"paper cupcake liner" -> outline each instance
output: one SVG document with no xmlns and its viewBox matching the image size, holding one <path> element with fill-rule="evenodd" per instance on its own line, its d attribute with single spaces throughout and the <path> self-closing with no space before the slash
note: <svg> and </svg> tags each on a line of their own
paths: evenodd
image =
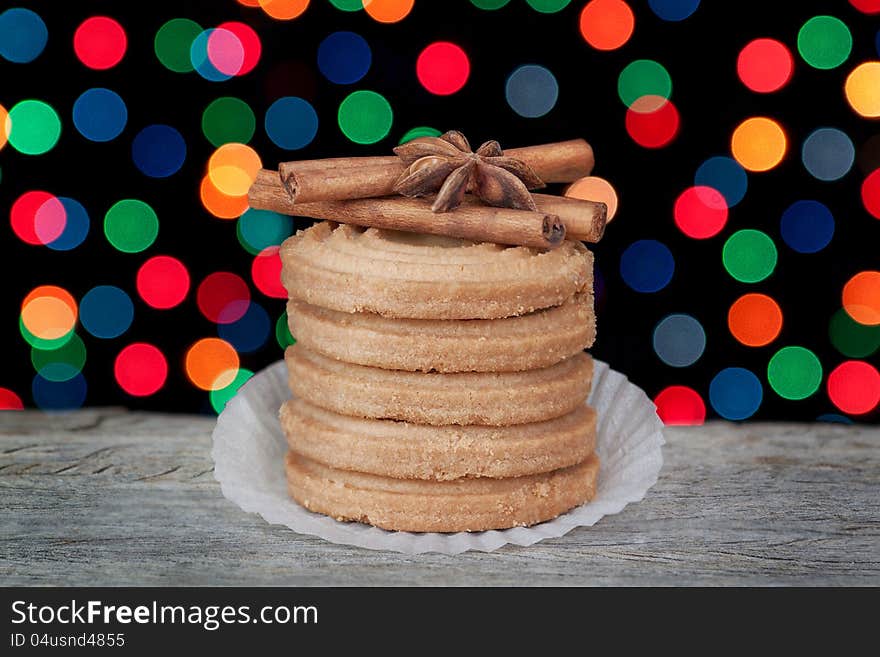
<svg viewBox="0 0 880 657">
<path fill-rule="evenodd" d="M 596 360 L 592 392 L 587 402 L 598 411 L 597 450 L 601 462 L 595 499 L 557 518 L 531 527 L 468 533 L 417 533 L 388 531 L 355 522 L 340 522 L 326 516 L 307 511 L 288 496 L 284 465 L 287 443 L 278 420 L 278 409 L 289 396 L 285 363 L 281 360 L 253 376 L 228 403 L 218 419 L 213 435 L 212 455 L 215 465 L 215 475 L 224 496 L 245 511 L 257 513 L 270 523 L 284 525 L 299 533 L 317 536 L 334 543 L 412 554 L 431 552 L 458 554 L 469 550 L 492 551 L 506 544 L 528 546 L 547 538 L 563 536 L 577 526 L 591 526 L 604 516 L 620 512 L 629 503 L 640 501 L 656 482 L 663 463 L 661 447 L 664 443 L 662 423 L 657 416 L 654 405 L 643 391 L 602 361 Z"/>
</svg>

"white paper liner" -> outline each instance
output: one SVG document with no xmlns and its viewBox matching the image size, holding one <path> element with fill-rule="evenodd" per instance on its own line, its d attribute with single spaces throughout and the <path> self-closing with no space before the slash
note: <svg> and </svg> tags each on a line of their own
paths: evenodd
<svg viewBox="0 0 880 657">
<path fill-rule="evenodd" d="M 592 390 L 588 403 L 598 411 L 597 451 L 600 461 L 597 494 L 593 500 L 555 519 L 532 527 L 455 534 L 393 532 L 354 522 L 343 522 L 303 509 L 288 496 L 284 466 L 287 444 L 278 419 L 278 409 L 289 396 L 285 363 L 280 361 L 253 376 L 228 403 L 218 419 L 213 435 L 212 455 L 215 465 L 215 475 L 224 496 L 245 511 L 259 513 L 268 523 L 284 525 L 299 533 L 318 536 L 334 543 L 412 554 L 435 552 L 453 555 L 470 550 L 492 551 L 506 544 L 528 546 L 547 538 L 559 537 L 580 526 L 591 526 L 604 516 L 620 512 L 627 504 L 641 500 L 656 482 L 663 463 L 661 447 L 664 443 L 662 424 L 651 401 L 643 391 L 603 362 L 596 360 Z"/>
</svg>

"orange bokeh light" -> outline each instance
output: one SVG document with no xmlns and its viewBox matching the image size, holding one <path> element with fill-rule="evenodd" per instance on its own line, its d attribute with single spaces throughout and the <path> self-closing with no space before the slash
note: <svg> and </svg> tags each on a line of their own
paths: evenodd
<svg viewBox="0 0 880 657">
<path fill-rule="evenodd" d="M 579 26 L 581 34 L 587 43 L 598 50 L 608 51 L 617 49 L 624 45 L 630 38 L 634 30 L 635 19 L 632 11 L 628 4 L 622 0 L 592 0 L 584 6 L 580 16 Z"/>
<path fill-rule="evenodd" d="M 298 17 L 306 10 L 309 4 L 309 0 L 258 0 L 259 5 L 267 15 L 278 20 L 290 20 Z"/>
<path fill-rule="evenodd" d="M 875 118 L 880 117 L 880 61 L 868 61 L 857 66 L 849 75 L 846 80 L 844 89 L 847 100 L 854 111 L 865 118 Z"/>
<path fill-rule="evenodd" d="M 618 205 L 618 197 L 616 191 L 608 181 L 600 177 L 592 176 L 587 176 L 575 181 L 566 189 L 565 194 L 566 197 L 602 202 L 607 205 L 607 221 L 611 221 L 614 217 L 616 213 Z"/>
<path fill-rule="evenodd" d="M 413 8 L 414 0 L 363 0 L 364 8 L 367 13 L 375 20 L 383 23 L 395 23 L 405 18 Z"/>
<path fill-rule="evenodd" d="M 0 151 L 6 145 L 11 129 L 11 121 L 9 118 L 8 112 L 3 105 L 0 105 Z"/>
<path fill-rule="evenodd" d="M 208 165 L 208 175 L 215 188 L 224 195 L 235 197 L 246 195 L 249 189 L 262 165 L 259 157 L 255 150 L 249 146 L 239 143 L 228 143 L 219 147 L 210 157 Z"/>
<path fill-rule="evenodd" d="M 36 288 L 29 293 L 22 302 L 21 317 L 22 322 L 27 330 L 36 337 L 45 340 L 55 340 L 65 336 L 73 329 L 77 320 L 78 312 L 77 304 L 71 294 L 59 286 L 45 285 Z"/>
<path fill-rule="evenodd" d="M 846 311 L 855 321 L 865 325 L 880 325 L 880 271 L 862 271 L 854 276 L 845 284 L 842 295 L 843 306 Z"/>
<path fill-rule="evenodd" d="M 211 180 L 210 176 L 206 175 L 201 181 L 200 190 L 200 196 L 202 203 L 206 210 L 216 217 L 223 219 L 235 219 L 242 215 L 248 208 L 248 204 L 247 195 L 236 196 L 232 196 L 225 194 L 218 190 Z"/>
<path fill-rule="evenodd" d="M 237 375 L 239 367 L 239 356 L 231 344 L 219 338 L 203 338 L 194 343 L 187 352 L 185 359 L 185 370 L 188 377 L 195 386 L 206 391 L 222 389 L 231 384 Z"/>
<path fill-rule="evenodd" d="M 781 125 L 774 120 L 766 117 L 752 117 L 742 122 L 734 131 L 731 141 L 731 147 L 732 153 L 737 162 L 747 170 L 760 172 L 769 170 L 778 165 L 785 155 L 787 148 L 787 137 Z"/>
<path fill-rule="evenodd" d="M 767 295 L 758 293 L 750 293 L 742 296 L 731 306 L 728 315 L 728 326 L 731 333 L 738 341 L 747 346 L 756 347 L 766 346 L 778 337 L 783 323 L 783 313 L 777 302 Z"/>
</svg>

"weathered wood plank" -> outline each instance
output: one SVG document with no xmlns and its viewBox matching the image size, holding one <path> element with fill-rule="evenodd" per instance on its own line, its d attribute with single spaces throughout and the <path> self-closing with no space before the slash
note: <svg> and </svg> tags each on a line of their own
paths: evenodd
<svg viewBox="0 0 880 657">
<path fill-rule="evenodd" d="M 833 425 L 710 423 L 704 427 L 667 429 L 664 472 L 646 500 L 589 528 L 527 548 L 507 547 L 489 554 L 410 556 L 339 546 L 269 525 L 255 515 L 243 513 L 221 496 L 213 477 L 209 450 L 213 418 L 124 412 L 119 409 L 91 409 L 68 414 L 1 413 L 0 421 L 0 581 L 4 584 L 215 584 L 320 585 L 705 584 L 880 584 L 880 428 Z"/>
</svg>

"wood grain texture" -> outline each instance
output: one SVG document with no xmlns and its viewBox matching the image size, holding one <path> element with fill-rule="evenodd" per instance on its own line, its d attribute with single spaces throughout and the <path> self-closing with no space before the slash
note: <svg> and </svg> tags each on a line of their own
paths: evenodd
<svg viewBox="0 0 880 657">
<path fill-rule="evenodd" d="M 411 556 L 340 546 L 267 524 L 256 515 L 244 513 L 221 496 L 209 456 L 213 418 L 124 412 L 118 409 L 95 409 L 46 416 L 35 411 L 0 413 L 0 583 L 7 585 L 570 585 L 764 585 L 775 584 L 880 585 L 880 429 L 867 426 L 711 423 L 701 428 L 667 429 L 666 463 L 659 482 L 646 499 L 595 525 L 527 548 L 509 546 L 490 554 Z"/>
</svg>

